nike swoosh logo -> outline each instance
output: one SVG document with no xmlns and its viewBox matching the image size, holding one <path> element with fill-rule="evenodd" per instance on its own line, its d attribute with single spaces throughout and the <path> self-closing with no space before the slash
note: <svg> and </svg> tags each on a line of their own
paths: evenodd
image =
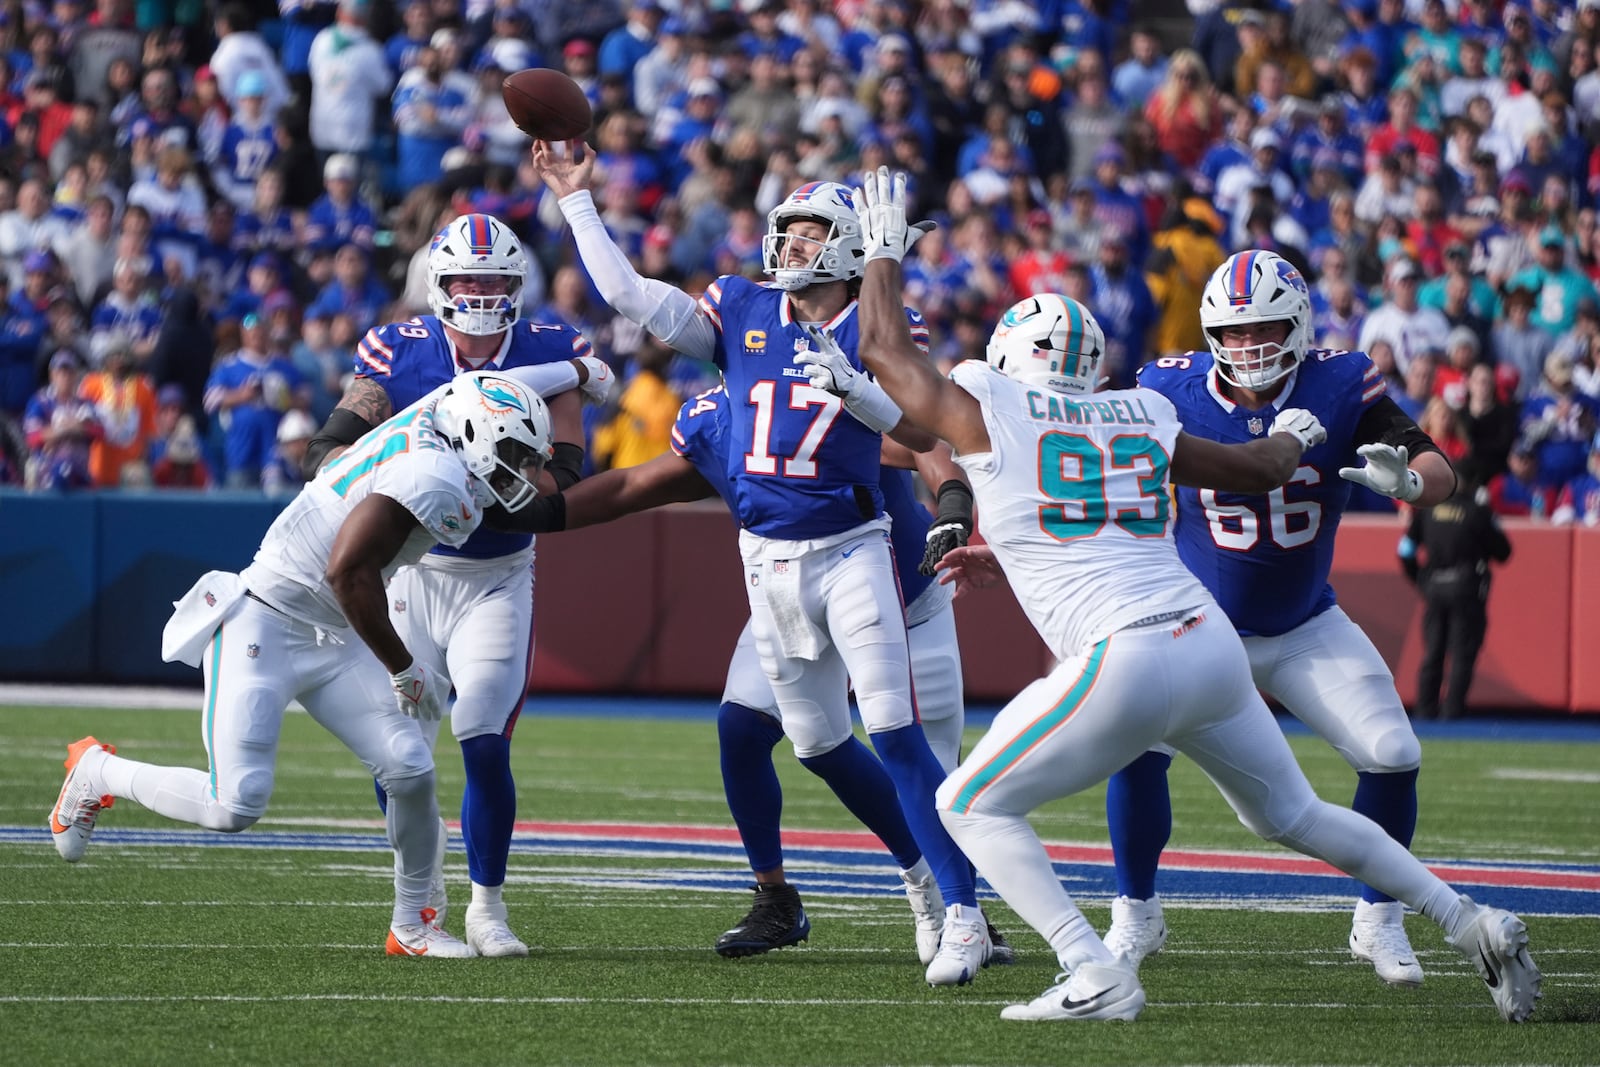
<svg viewBox="0 0 1600 1067">
<path fill-rule="evenodd" d="M 856 545 L 849 549 L 841 552 L 841 558 L 848 558 L 861 548 L 861 545 Z"/>
<path fill-rule="evenodd" d="M 1484 965 L 1485 981 L 1489 988 L 1496 989 L 1500 984 L 1500 978 L 1496 969 L 1490 960 L 1480 946 L 1480 959 Z"/>
<path fill-rule="evenodd" d="M 1102 990 L 1082 1000 L 1075 1000 L 1070 997 L 1064 996 L 1062 1002 L 1063 1009 L 1076 1010 L 1090 1007 L 1117 987 L 1113 986 Z"/>
</svg>

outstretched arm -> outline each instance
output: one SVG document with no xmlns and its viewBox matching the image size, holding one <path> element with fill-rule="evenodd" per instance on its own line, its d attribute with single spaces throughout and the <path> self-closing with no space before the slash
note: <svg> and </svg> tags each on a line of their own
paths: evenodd
<svg viewBox="0 0 1600 1067">
<path fill-rule="evenodd" d="M 600 524 L 634 513 L 667 504 L 704 499 L 715 492 L 691 463 L 671 451 L 637 466 L 606 471 L 584 480 L 560 494 L 539 497 L 514 514 L 496 506 L 486 513 L 485 522 L 493 528 L 518 532 L 547 533 Z"/>
<path fill-rule="evenodd" d="M 1242 444 L 1221 444 L 1180 431 L 1174 446 L 1170 469 L 1171 481 L 1181 485 L 1248 494 L 1264 493 L 1283 485 L 1293 476 L 1303 452 L 1326 439 L 1326 432 L 1314 415 L 1302 409 L 1286 409 L 1277 416 L 1265 438 Z"/>
<path fill-rule="evenodd" d="M 923 355 L 911 337 L 904 310 L 901 259 L 905 249 L 909 230 L 905 217 L 905 175 L 890 177 L 887 168 L 880 168 L 876 175 L 868 174 L 857 198 L 867 258 L 858 311 L 861 333 L 859 351 L 864 364 L 902 411 L 907 420 L 949 442 L 962 455 L 989 451 L 990 443 L 977 400 L 943 376 Z"/>
<path fill-rule="evenodd" d="M 713 360 L 716 348 L 715 328 L 692 296 L 669 284 L 641 276 L 608 235 L 590 193 L 595 159 L 579 139 L 567 143 L 565 156 L 551 142 L 536 140 L 532 148 L 533 167 L 549 190 L 558 198 L 560 209 L 571 229 L 582 261 L 605 301 L 617 312 L 646 329 L 672 348 L 702 360 Z"/>
</svg>

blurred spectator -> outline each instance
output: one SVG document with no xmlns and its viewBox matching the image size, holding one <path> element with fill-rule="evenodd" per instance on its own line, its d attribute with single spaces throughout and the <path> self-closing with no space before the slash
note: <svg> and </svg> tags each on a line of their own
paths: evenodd
<svg viewBox="0 0 1600 1067">
<path fill-rule="evenodd" d="M 1360 334 L 1366 319 L 1366 304 L 1358 298 L 1357 289 L 1348 278 L 1340 277 L 1319 282 L 1318 292 L 1324 294 L 1313 313 L 1313 337 L 1315 346 L 1337 351 L 1358 351 Z"/>
<path fill-rule="evenodd" d="M 153 263 L 145 256 L 116 259 L 113 269 L 111 290 L 95 308 L 90 319 L 91 329 L 97 334 L 114 334 L 121 345 L 131 348 L 133 356 L 142 367 L 153 348 L 161 320 L 161 314 L 152 284 Z"/>
<path fill-rule="evenodd" d="M 268 356 L 265 323 L 253 312 L 240 321 L 240 349 L 220 360 L 205 387 L 205 409 L 219 418 L 223 429 L 226 470 L 223 484 L 229 489 L 254 489 L 260 487 L 263 470 L 276 443 L 276 430 L 281 417 L 290 407 L 310 402 L 304 381 L 289 359 Z"/>
<path fill-rule="evenodd" d="M 290 352 L 292 362 L 311 387 L 310 413 L 319 426 L 324 423 L 343 393 L 343 378 L 350 372 L 351 352 L 358 337 L 348 320 L 337 316 L 331 319 L 305 319 Z M 347 340 L 344 344 L 335 335 L 337 330 Z"/>
<path fill-rule="evenodd" d="M 106 95 L 107 73 L 112 63 L 120 59 L 129 64 L 139 64 L 143 54 L 143 38 L 132 24 L 119 18 L 97 18 L 76 30 L 66 54 L 77 98 L 90 98 L 106 109 L 116 102 Z"/>
<path fill-rule="evenodd" d="M 1499 188 L 1499 212 L 1494 222 L 1480 231 L 1476 241 L 1471 268 L 1474 274 L 1482 274 L 1490 286 L 1498 288 L 1516 274 L 1533 263 L 1528 217 L 1528 205 L 1532 187 L 1525 175 L 1513 170 L 1501 180 Z"/>
<path fill-rule="evenodd" d="M 761 137 L 763 145 L 769 148 L 792 143 L 799 130 L 800 104 L 786 84 L 781 59 L 771 51 L 760 51 L 750 58 L 750 80 L 729 98 L 721 116 L 734 131 L 752 131 Z M 899 90 L 906 99 L 895 101 L 900 108 L 909 107 L 909 93 L 901 80 Z"/>
<path fill-rule="evenodd" d="M 154 178 L 137 181 L 128 192 L 128 205 L 143 208 L 149 213 L 152 239 L 158 264 L 173 258 L 184 264 L 184 276 L 192 276 L 197 262 L 196 246 L 205 229 L 207 217 L 205 194 L 199 180 L 191 173 L 192 159 L 188 149 L 170 145 L 160 150 Z"/>
<path fill-rule="evenodd" d="M 663 107 L 671 96 L 685 88 L 689 79 L 689 55 L 686 39 L 689 28 L 685 19 L 675 15 L 664 19 L 659 28 L 660 35 L 649 52 L 637 62 L 633 70 L 632 89 L 635 108 L 644 115 L 654 115 Z"/>
<path fill-rule="evenodd" d="M 384 47 L 385 60 L 390 71 L 402 76 L 416 64 L 423 50 L 429 48 L 437 25 L 431 4 L 425 0 L 414 0 L 401 6 L 402 30 L 390 37 Z M 500 18 L 503 11 L 518 11 L 513 7 L 496 4 L 495 17 Z"/>
<path fill-rule="evenodd" d="M 530 316 L 535 324 L 565 324 L 583 335 L 593 346 L 595 355 L 610 362 L 611 327 L 610 322 L 613 313 L 604 304 L 597 307 L 591 303 L 589 285 L 579 268 L 572 266 L 564 266 L 557 270 L 550 283 L 549 300 Z"/>
<path fill-rule="evenodd" d="M 601 43 L 598 54 L 598 70 L 601 75 L 616 74 L 624 76 L 631 82 L 635 67 L 653 48 L 664 13 L 657 0 L 632 0 L 626 22 L 605 36 Z"/>
<path fill-rule="evenodd" d="M 171 434 L 162 441 L 159 456 L 151 463 L 151 480 L 156 487 L 167 489 L 209 489 L 212 484 L 211 472 L 202 455 L 200 438 L 192 417 L 185 415 L 177 420 Z"/>
<path fill-rule="evenodd" d="M 1600 353 L 1600 313 L 1600 305 L 1592 297 L 1579 301 L 1573 328 L 1558 339 L 1551 353 L 1561 356 L 1573 366 L 1575 387 L 1581 392 L 1600 401 L 1600 366 L 1596 366 Z"/>
<path fill-rule="evenodd" d="M 1060 292 L 1064 281 L 1064 272 L 1069 262 L 1067 256 L 1055 247 L 1052 222 L 1049 212 L 1043 209 L 1035 209 L 1027 215 L 1025 222 L 1025 236 L 1028 250 L 1013 260 L 1010 269 L 1010 287 L 1012 295 L 1018 299 L 1043 293 Z"/>
<path fill-rule="evenodd" d="M 1142 267 L 1148 252 L 1149 232 L 1143 205 L 1121 187 L 1127 156 L 1125 149 L 1115 142 L 1108 142 L 1095 154 L 1092 189 L 1095 200 L 1094 216 L 1104 227 L 1117 229 L 1127 242 L 1128 261 L 1137 268 Z"/>
<path fill-rule="evenodd" d="M 1141 270 L 1132 266 L 1127 240 L 1119 230 L 1107 230 L 1102 236 L 1098 262 L 1091 269 L 1091 307 L 1104 331 L 1106 339 L 1106 355 L 1101 371 L 1111 378 L 1112 388 L 1131 387 L 1135 373 L 1147 357 L 1149 336 L 1157 318 L 1157 309 Z"/>
<path fill-rule="evenodd" d="M 1469 446 L 1456 413 L 1442 398 L 1436 395 L 1430 398 L 1424 406 L 1418 424 L 1420 429 L 1428 435 L 1454 465 L 1467 455 Z"/>
<path fill-rule="evenodd" d="M 94 98 L 81 98 L 72 105 L 71 118 L 54 145 L 49 156 L 49 173 L 54 180 L 60 181 L 70 165 L 87 164 L 90 154 L 95 148 L 109 145 L 112 140 L 111 130 L 103 120 Z"/>
<path fill-rule="evenodd" d="M 1455 240 L 1445 246 L 1443 257 L 1444 273 L 1429 279 L 1419 287 L 1418 301 L 1422 306 L 1438 308 L 1457 325 L 1447 307 L 1456 308 L 1457 302 L 1451 299 L 1451 290 L 1456 279 L 1465 293 L 1462 303 L 1466 312 L 1482 322 L 1484 329 L 1480 331 L 1480 340 L 1486 340 L 1486 329 L 1495 312 L 1496 298 L 1493 288 L 1481 277 L 1470 271 L 1470 247 L 1465 241 Z"/>
<path fill-rule="evenodd" d="M 277 111 L 267 103 L 267 82 L 260 72 L 251 70 L 240 75 L 236 82 L 233 119 L 223 129 L 215 158 L 210 161 L 212 185 L 240 211 L 249 210 L 255 197 L 255 187 L 279 154 L 273 117 Z"/>
<path fill-rule="evenodd" d="M 1461 413 L 1464 433 L 1469 443 L 1469 453 L 1487 480 L 1506 471 L 1509 454 L 1518 434 L 1519 424 L 1517 409 L 1502 402 L 1498 394 L 1494 368 L 1488 362 L 1477 362 L 1468 374 L 1466 386 L 1467 401 Z"/>
<path fill-rule="evenodd" d="M 1403 391 L 1390 392 L 1397 405 L 1415 421 L 1419 421 L 1428 402 L 1434 395 L 1434 384 L 1437 362 L 1432 351 L 1424 351 L 1413 358 L 1402 373 L 1404 386 Z M 1393 349 L 1388 341 L 1378 341 L 1371 347 L 1375 350 L 1380 347 L 1385 351 L 1392 353 Z"/>
<path fill-rule="evenodd" d="M 110 284 L 116 257 L 115 252 L 116 238 L 112 228 L 114 207 L 109 199 L 103 196 L 96 196 L 87 203 L 84 219 L 56 244 L 58 255 L 80 302 L 91 307 L 103 289 Z"/>
<path fill-rule="evenodd" d="M 82 399 L 93 406 L 101 431 L 91 445 L 89 462 L 92 481 L 95 488 L 116 488 L 123 484 L 126 470 L 132 464 L 141 464 L 156 431 L 156 394 L 148 377 L 137 370 L 131 339 L 123 333 L 113 330 L 98 335 L 92 347 L 92 356 L 100 368 L 84 377 L 80 392 Z"/>
<path fill-rule="evenodd" d="M 78 396 L 82 365 L 75 353 L 63 350 L 49 360 L 49 381 L 28 401 L 23 424 L 30 453 L 27 463 L 26 483 L 28 487 L 46 490 L 88 488 L 91 484 L 89 458 L 91 445 L 102 433 L 92 405 Z"/>
<path fill-rule="evenodd" d="M 371 274 L 368 253 L 358 245 L 351 243 L 341 247 L 334 258 L 334 277 L 320 292 L 306 310 L 305 317 L 309 319 L 330 319 L 339 314 L 350 319 L 358 334 L 364 333 L 380 321 L 380 314 L 391 298 L 383 285 Z"/>
<path fill-rule="evenodd" d="M 1551 520 L 1557 525 L 1575 524 L 1590 528 L 1600 526 L 1600 446 L 1589 451 L 1586 471 L 1568 482 L 1561 491 L 1556 501 Z"/>
<path fill-rule="evenodd" d="M 1354 211 L 1356 219 L 1370 227 L 1376 226 L 1386 217 L 1404 218 L 1410 215 L 1414 200 L 1415 182 L 1405 174 L 1402 162 L 1397 155 L 1386 155 L 1379 161 L 1376 169 L 1368 173 L 1356 195 Z"/>
<path fill-rule="evenodd" d="M 1152 355 L 1163 355 L 1205 349 L 1206 345 L 1198 314 L 1204 288 L 1212 273 L 1226 260 L 1226 253 L 1218 242 L 1213 227 L 1215 218 L 1199 197 L 1186 197 L 1171 211 L 1166 226 L 1153 237 L 1153 252 L 1145 266 L 1145 278 L 1159 318 L 1152 339 Z"/>
<path fill-rule="evenodd" d="M 1489 484 L 1491 505 L 1495 514 L 1505 516 L 1526 516 L 1538 519 L 1548 518 L 1553 512 L 1558 494 L 1556 490 L 1544 484 L 1540 478 L 1539 463 L 1535 452 L 1527 446 L 1519 444 L 1510 452 L 1507 472 L 1492 479 Z"/>
<path fill-rule="evenodd" d="M 1270 190 L 1277 204 L 1287 205 L 1295 194 L 1294 183 L 1280 165 L 1282 157 L 1282 143 L 1277 133 L 1267 128 L 1259 128 L 1250 135 L 1250 160 L 1229 167 L 1218 176 L 1213 203 L 1230 218 L 1229 235 L 1230 247 L 1236 249 L 1246 247 L 1245 232 L 1251 208 L 1251 194 L 1257 188 L 1263 186 Z"/>
<path fill-rule="evenodd" d="M 246 95 L 244 85 L 259 88 L 264 114 L 270 118 L 288 104 L 291 93 L 287 80 L 272 49 L 256 30 L 250 8 L 244 3 L 235 0 L 219 6 L 213 23 L 218 42 L 207 64 L 216 79 L 220 94 L 231 108 L 238 109 L 240 100 Z"/>
<path fill-rule="evenodd" d="M 1571 329 L 1575 322 L 1579 303 L 1586 299 L 1592 301 L 1600 297 L 1589 278 L 1566 264 L 1566 236 L 1559 226 L 1551 224 L 1543 227 L 1538 236 L 1537 263 L 1513 276 L 1511 284 L 1527 288 L 1535 293 L 1535 311 L 1532 321 L 1553 335 L 1559 336 Z"/>
<path fill-rule="evenodd" d="M 1438 310 L 1419 306 L 1417 297 L 1421 273 L 1415 262 L 1403 256 L 1390 261 L 1385 273 L 1385 290 L 1389 300 L 1371 312 L 1363 326 L 1358 347 L 1366 351 L 1378 340 L 1387 341 L 1393 349 L 1397 365 L 1403 374 L 1415 355 L 1424 351 L 1443 351 L 1450 326 Z"/>
<path fill-rule="evenodd" d="M 268 496 L 287 496 L 298 492 L 306 482 L 301 469 L 305 454 L 318 425 L 312 416 L 301 410 L 291 410 L 285 413 L 276 430 L 276 442 L 262 475 L 262 488 Z"/>
<path fill-rule="evenodd" d="M 668 451 L 674 421 L 683 400 L 665 378 L 672 359 L 672 351 L 653 338 L 648 338 L 637 351 L 627 383 L 619 397 L 616 413 L 594 433 L 594 456 L 597 469 L 633 467 Z"/>
<path fill-rule="evenodd" d="M 323 170 L 326 193 L 311 206 L 304 229 L 304 246 L 314 253 L 332 253 L 345 243 L 353 243 L 369 252 L 373 247 L 377 219 L 371 209 L 356 196 L 360 166 L 355 156 L 342 153 L 329 156 Z"/>
<path fill-rule="evenodd" d="M 1469 327 L 1457 326 L 1452 329 L 1447 337 L 1444 352 L 1445 360 L 1436 370 L 1433 391 L 1454 410 L 1460 411 L 1467 403 L 1467 381 L 1470 374 L 1480 361 L 1481 345 L 1478 335 Z"/>
<path fill-rule="evenodd" d="M 294 94 L 303 101 L 309 97 L 312 85 L 309 69 L 309 56 L 317 35 L 334 21 L 338 0 L 278 0 L 278 9 L 282 18 L 283 32 L 282 54 L 284 71 Z"/>
<path fill-rule="evenodd" d="M 1500 366 L 1511 368 L 1518 376 L 1517 399 L 1524 400 L 1530 395 L 1540 379 L 1545 364 L 1556 343 L 1552 335 L 1532 321 L 1532 312 L 1536 298 L 1535 290 L 1522 284 L 1507 283 L 1502 296 L 1503 316 L 1491 329 L 1491 350 L 1494 362 Z"/>
<path fill-rule="evenodd" d="M 22 283 L 23 261 L 30 252 L 52 249 L 69 235 L 69 228 L 52 213 L 49 194 L 46 183 L 38 178 L 22 181 L 17 188 L 15 209 L 0 213 L 0 259 L 9 275 L 13 288 Z"/>
<path fill-rule="evenodd" d="M 1117 100 L 1128 108 L 1140 108 L 1143 102 L 1152 100 L 1167 78 L 1169 60 L 1163 55 L 1160 39 L 1154 28 L 1148 25 L 1135 25 L 1129 30 L 1127 58 L 1115 67 L 1111 79 L 1111 87 Z M 1193 57 L 1202 75 L 1204 68 L 1197 55 Z M 1163 145 L 1164 149 L 1176 157 L 1177 153 Z"/>
<path fill-rule="evenodd" d="M 382 48 L 370 37 L 367 28 L 371 0 L 339 0 L 334 24 L 318 33 L 311 46 L 307 61 L 310 83 L 310 142 L 320 153 L 352 153 L 359 157 L 372 149 L 374 134 L 374 107 L 378 99 L 388 96 L 394 79 L 385 61 Z"/>
<path fill-rule="evenodd" d="M 1436 173 L 1440 164 L 1440 149 L 1437 137 L 1417 124 L 1418 95 L 1410 88 L 1401 87 L 1391 91 L 1388 96 L 1389 120 L 1377 127 L 1366 141 L 1366 167 L 1370 171 L 1376 168 L 1380 160 L 1398 151 L 1401 145 L 1406 145 L 1416 152 L 1420 174 L 1428 178 Z"/>
<path fill-rule="evenodd" d="M 1600 403 L 1578 392 L 1574 386 L 1571 364 L 1556 355 L 1546 359 L 1540 384 L 1524 404 L 1519 437 L 1525 447 L 1531 447 L 1537 455 L 1540 485 L 1557 490 L 1582 472 L 1600 419 Z"/>
<path fill-rule="evenodd" d="M 441 162 L 446 151 L 459 143 L 472 118 L 477 98 L 477 83 L 469 74 L 448 69 L 440 48 L 431 47 L 421 51 L 417 64 L 401 76 L 393 97 L 393 121 L 397 136 L 398 161 L 396 172 L 397 189 L 403 190 L 438 180 L 443 172 Z"/>
</svg>

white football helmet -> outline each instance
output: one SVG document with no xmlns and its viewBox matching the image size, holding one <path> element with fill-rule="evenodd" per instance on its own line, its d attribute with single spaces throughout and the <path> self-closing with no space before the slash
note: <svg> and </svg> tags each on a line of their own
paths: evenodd
<svg viewBox="0 0 1600 1067">
<path fill-rule="evenodd" d="M 794 291 L 816 283 L 853 280 L 862 276 L 865 255 L 860 224 L 851 189 L 836 182 L 811 182 L 796 189 L 768 214 L 768 230 L 762 242 L 763 268 L 780 290 Z M 784 231 L 787 224 L 802 219 L 817 221 L 829 227 L 827 234 L 806 266 L 799 268 L 786 265 L 786 252 L 791 239 Z"/>
<path fill-rule="evenodd" d="M 446 225 L 433 238 L 427 261 L 429 305 L 442 323 L 469 335 L 494 335 L 506 330 L 520 315 L 528 264 L 520 241 L 510 229 L 489 214 L 467 214 Z M 451 296 L 448 291 L 451 277 L 460 275 L 490 275 L 507 277 L 507 293 Z"/>
<path fill-rule="evenodd" d="M 1271 251 L 1249 250 L 1233 255 L 1215 271 L 1205 287 L 1200 308 L 1201 322 L 1220 377 L 1230 385 L 1254 391 L 1265 390 L 1291 372 L 1305 355 L 1312 342 L 1311 313 L 1308 286 L 1297 268 Z M 1267 343 L 1231 350 L 1221 346 L 1221 330 L 1230 324 L 1285 321 L 1290 328 L 1284 343 Z"/>
<path fill-rule="evenodd" d="M 511 513 L 522 508 L 538 494 L 534 482 L 553 455 L 552 420 L 544 401 L 534 392 L 513 379 L 486 372 L 474 372 L 455 377 L 448 392 L 437 402 L 434 412 L 434 427 L 464 460 L 474 480 L 474 491 L 480 505 L 498 503 Z"/>
<path fill-rule="evenodd" d="M 1106 347 L 1104 332 L 1090 311 L 1079 302 L 1062 294 L 1046 293 L 1028 297 L 1009 308 L 995 327 L 985 352 L 988 364 L 1015 380 L 1073 394 L 1087 394 L 1096 390 L 1101 380 L 1100 369 Z"/>
</svg>

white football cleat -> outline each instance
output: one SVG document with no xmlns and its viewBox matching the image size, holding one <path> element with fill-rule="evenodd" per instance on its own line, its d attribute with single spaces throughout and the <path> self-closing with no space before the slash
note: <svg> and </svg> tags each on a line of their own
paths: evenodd
<svg viewBox="0 0 1600 1067">
<path fill-rule="evenodd" d="M 981 968 L 987 966 L 992 948 L 988 932 L 988 924 L 979 908 L 951 905 L 947 912 L 937 953 L 927 968 L 925 977 L 930 986 L 963 985 L 970 983 Z"/>
<path fill-rule="evenodd" d="M 527 957 L 530 949 L 511 931 L 507 922 L 508 913 L 506 905 L 502 902 L 497 904 L 470 903 L 467 909 L 465 925 L 466 941 L 481 957 Z"/>
<path fill-rule="evenodd" d="M 115 747 L 100 743 L 91 735 L 69 745 L 64 767 L 67 771 L 63 785 L 49 816 L 48 823 L 58 854 L 68 862 L 78 862 L 85 853 L 100 812 L 113 806 L 114 798 L 103 793 L 99 783 L 94 781 L 90 764 L 99 762 L 98 758 L 90 760 L 84 758 L 101 752 L 114 753 Z"/>
<path fill-rule="evenodd" d="M 390 956 L 452 958 L 473 958 L 476 954 L 472 947 L 449 934 L 436 924 L 436 916 L 429 907 L 420 910 L 418 924 L 391 925 L 384 952 Z"/>
<path fill-rule="evenodd" d="M 1463 895 L 1463 907 L 1468 909 L 1459 937 L 1446 938 L 1476 969 L 1488 987 L 1502 1018 L 1509 1022 L 1524 1022 L 1531 1016 L 1539 999 L 1542 976 L 1527 951 L 1528 938 L 1525 924 L 1516 915 L 1504 910 L 1479 906 Z"/>
<path fill-rule="evenodd" d="M 1424 975 L 1416 956 L 1409 943 L 1403 924 L 1405 905 L 1398 901 L 1374 903 L 1361 899 L 1355 909 L 1349 941 L 1350 951 L 1355 958 L 1372 963 L 1378 976 L 1393 987 L 1415 988 L 1422 984 Z"/>
<path fill-rule="evenodd" d="M 1133 964 L 1119 959 L 1111 964 L 1082 963 L 1069 975 L 1064 972 L 1056 977 L 1062 981 L 1027 1004 L 1010 1005 L 1001 1010 L 1001 1019 L 1013 1021 L 1111 1020 L 1135 1020 L 1145 1004 L 1145 995 Z"/>
<path fill-rule="evenodd" d="M 1168 938 L 1162 906 L 1158 897 L 1153 895 L 1147 900 L 1137 900 L 1122 895 L 1114 899 L 1111 906 L 1112 924 L 1104 939 L 1107 948 L 1115 955 L 1127 960 L 1136 969 L 1146 957 L 1160 952 Z"/>
<path fill-rule="evenodd" d="M 932 963 L 939 950 L 945 919 L 945 905 L 936 879 L 924 857 L 913 868 L 899 872 L 916 922 L 916 940 L 920 962 L 925 966 Z"/>
</svg>

